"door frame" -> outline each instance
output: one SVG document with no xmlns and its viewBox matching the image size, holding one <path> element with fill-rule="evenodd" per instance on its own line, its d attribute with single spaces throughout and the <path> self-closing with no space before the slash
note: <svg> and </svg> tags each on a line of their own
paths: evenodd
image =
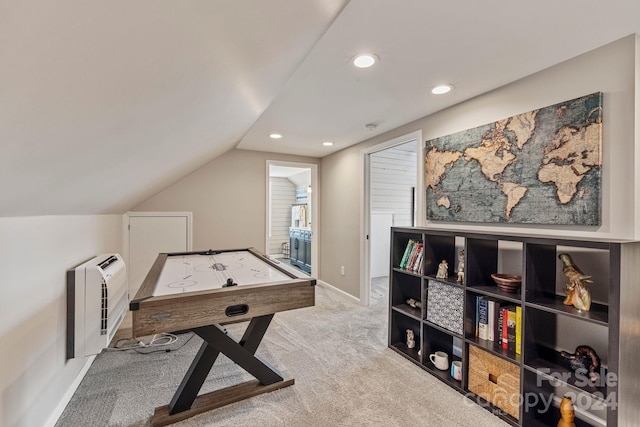
<svg viewBox="0 0 640 427">
<path fill-rule="evenodd" d="M 424 176 L 424 147 L 422 141 L 422 129 L 412 132 L 361 150 L 361 160 L 360 165 L 361 169 L 360 208 L 360 239 L 361 243 L 360 256 L 360 304 L 369 307 L 371 298 L 370 285 L 371 280 L 370 273 L 370 210 L 370 154 L 415 140 L 417 141 L 416 213 L 416 225 L 422 225 L 425 210 L 424 179 L 420 178 Z"/>
<path fill-rule="evenodd" d="M 319 219 L 318 214 L 319 210 L 318 201 L 319 188 L 318 175 L 318 164 L 275 160 L 266 160 L 266 172 L 265 201 L 266 205 L 265 216 L 265 253 L 269 239 L 270 219 L 270 166 L 278 166 L 311 169 L 311 249 L 312 253 L 311 260 L 311 276 L 316 278 L 319 271 L 318 240 L 319 239 L 318 228 Z"/>
<path fill-rule="evenodd" d="M 193 212 L 137 212 L 129 211 L 123 214 L 122 219 L 123 245 L 123 258 L 126 266 L 129 266 L 130 248 L 130 217 L 186 217 L 187 225 L 187 251 L 193 251 Z M 129 291 L 129 280 L 130 268 L 127 268 L 127 288 Z M 129 295 L 130 299 L 134 297 L 133 295 Z"/>
</svg>

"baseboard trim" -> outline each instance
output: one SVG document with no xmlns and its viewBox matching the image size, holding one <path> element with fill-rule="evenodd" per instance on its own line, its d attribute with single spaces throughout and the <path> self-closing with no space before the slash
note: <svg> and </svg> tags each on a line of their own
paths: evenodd
<svg viewBox="0 0 640 427">
<path fill-rule="evenodd" d="M 52 413 L 49 417 L 44 426 L 45 427 L 54 427 L 66 407 L 70 401 L 81 382 L 95 359 L 97 355 L 93 355 L 88 357 L 84 365 L 75 379 Z"/>
<path fill-rule="evenodd" d="M 360 304 L 361 300 L 358 298 L 328 283 L 321 280 L 317 280 L 317 284 L 331 291 L 339 294 L 345 297 L 346 297 L 356 303 Z"/>
</svg>

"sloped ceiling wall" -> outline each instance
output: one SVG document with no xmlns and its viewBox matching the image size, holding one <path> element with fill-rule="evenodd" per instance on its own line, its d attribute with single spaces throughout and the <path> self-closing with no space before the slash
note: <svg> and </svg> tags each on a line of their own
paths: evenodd
<svg viewBox="0 0 640 427">
<path fill-rule="evenodd" d="M 123 213 L 232 148 L 320 158 L 490 91 L 640 30 L 640 2 L 633 0 L 590 1 L 578 0 L 541 0 L 526 3 L 509 0 L 451 2 L 416 0 L 192 0 L 181 1 L 139 0 L 88 1 L 84 0 L 0 0 L 0 216 Z M 351 58 L 364 50 L 379 54 L 380 62 L 366 71 L 351 66 Z M 456 89 L 442 98 L 431 94 L 429 88 L 444 82 L 453 84 Z M 282 140 L 269 140 L 271 131 L 286 135 Z M 365 123 L 377 123 L 376 131 L 366 133 Z M 321 144 L 327 140 L 335 143 L 329 148 Z"/>
<path fill-rule="evenodd" d="M 0 216 L 121 213 L 236 145 L 275 96 L 345 4 L 346 0 L 269 0 L 268 5 L 262 0 L 191 0 L 187 2 L 62 0 L 57 2 L 37 1 L 0 2 L 0 183 Z"/>
</svg>

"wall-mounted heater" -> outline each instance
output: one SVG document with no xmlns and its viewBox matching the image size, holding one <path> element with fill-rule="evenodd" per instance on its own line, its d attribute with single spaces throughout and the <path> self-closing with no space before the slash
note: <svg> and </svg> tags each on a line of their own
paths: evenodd
<svg viewBox="0 0 640 427">
<path fill-rule="evenodd" d="M 124 262 L 120 254 L 103 254 L 95 257 L 67 271 L 67 359 L 98 354 L 102 349 L 107 347 L 125 316 L 127 305 L 127 276 Z"/>
</svg>

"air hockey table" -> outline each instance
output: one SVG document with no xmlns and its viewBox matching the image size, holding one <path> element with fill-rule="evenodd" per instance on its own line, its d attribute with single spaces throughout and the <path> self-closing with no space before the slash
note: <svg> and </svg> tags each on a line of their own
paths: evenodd
<svg viewBox="0 0 640 427">
<path fill-rule="evenodd" d="M 160 253 L 131 303 L 133 337 L 141 337 L 163 332 L 192 331 L 203 339 L 203 343 L 169 404 L 155 409 L 152 424 L 157 426 L 170 424 L 213 409 L 294 384 L 294 379 L 285 379 L 280 372 L 258 357 L 255 353 L 275 313 L 315 305 L 315 279 L 297 277 L 254 248 L 230 250 L 210 250 L 202 252 Z M 220 353 L 224 354 L 257 379 L 201 395 L 197 395 Z M 228 335 L 222 325 L 249 321 L 242 338 L 238 342 Z"/>
</svg>

